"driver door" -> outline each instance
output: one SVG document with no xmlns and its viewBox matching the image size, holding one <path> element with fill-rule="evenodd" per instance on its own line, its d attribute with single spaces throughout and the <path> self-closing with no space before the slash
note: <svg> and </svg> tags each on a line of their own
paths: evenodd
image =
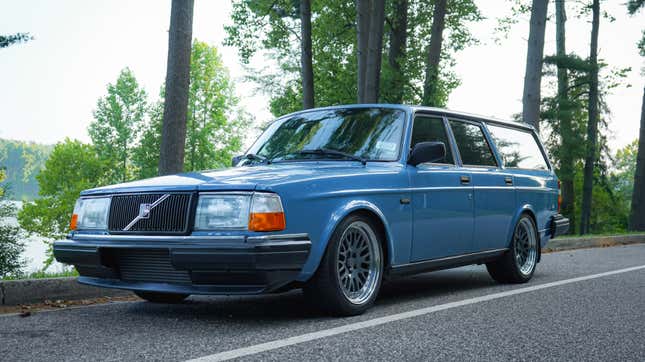
<svg viewBox="0 0 645 362">
<path fill-rule="evenodd" d="M 413 228 L 413 239 L 411 256 L 412 262 L 434 259 L 473 252 L 473 230 L 474 222 L 473 187 L 471 181 L 471 173 L 457 166 L 454 150 L 447 131 L 447 124 L 441 116 L 433 115 L 417 115 L 414 120 L 411 143 L 411 149 L 416 143 L 429 141 L 442 142 L 446 145 L 446 156 L 441 162 L 420 164 L 415 167 L 408 165 L 408 171 L 412 192 Z"/>
</svg>

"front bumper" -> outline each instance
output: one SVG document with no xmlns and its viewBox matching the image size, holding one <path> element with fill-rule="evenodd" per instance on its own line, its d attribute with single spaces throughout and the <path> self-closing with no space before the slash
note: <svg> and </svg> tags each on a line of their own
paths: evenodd
<svg viewBox="0 0 645 362">
<path fill-rule="evenodd" d="M 69 240 L 55 242 L 53 248 L 55 258 L 60 262 L 74 265 L 80 274 L 78 279 L 80 283 L 103 287 L 145 291 L 192 294 L 255 294 L 275 291 L 294 281 L 299 274 L 309 255 L 311 244 L 307 234 L 275 235 L 258 237 L 194 236 L 171 237 L 159 236 L 83 235 L 76 234 Z"/>
</svg>

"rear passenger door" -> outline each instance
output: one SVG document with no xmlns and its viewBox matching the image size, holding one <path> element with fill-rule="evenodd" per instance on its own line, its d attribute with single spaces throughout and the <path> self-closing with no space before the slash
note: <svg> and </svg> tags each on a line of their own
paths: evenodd
<svg viewBox="0 0 645 362">
<path fill-rule="evenodd" d="M 473 187 L 474 201 L 473 252 L 504 248 L 508 238 L 508 231 L 516 208 L 513 174 L 504 171 L 499 165 L 499 161 L 495 156 L 482 123 L 453 119 L 449 121 L 462 162 L 462 167 L 471 174 L 471 182 Z"/>
<path fill-rule="evenodd" d="M 537 229 L 543 239 L 548 228 L 551 215 L 557 211 L 557 180 L 552 171 L 538 140 L 532 131 L 510 127 L 499 124 L 488 123 L 487 128 L 493 140 L 495 146 L 504 163 L 504 169 L 506 173 L 512 174 L 516 190 L 516 210 L 525 206 L 529 207 L 536 213 Z"/>
<path fill-rule="evenodd" d="M 442 142 L 446 145 L 446 158 L 436 163 L 419 164 L 415 167 L 407 165 L 412 194 L 413 226 L 413 240 L 411 258 L 413 262 L 469 253 L 472 249 L 473 215 L 472 186 L 470 182 L 470 173 L 458 167 L 444 118 L 437 115 L 417 115 L 414 120 L 412 133 L 411 148 L 417 143 L 437 141 Z"/>
</svg>

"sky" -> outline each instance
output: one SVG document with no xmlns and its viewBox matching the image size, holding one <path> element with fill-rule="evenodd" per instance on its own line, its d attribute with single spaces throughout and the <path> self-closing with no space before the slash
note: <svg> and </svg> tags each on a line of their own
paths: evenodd
<svg viewBox="0 0 645 362">
<path fill-rule="evenodd" d="M 106 85 L 115 81 L 121 69 L 129 67 L 152 99 L 156 99 L 166 71 L 170 1 L 148 0 L 97 0 L 23 1 L 0 0 L 0 35 L 28 31 L 36 38 L 32 41 L 0 50 L 0 137 L 52 144 L 68 137 L 88 141 L 87 128 L 98 99 L 106 94 Z M 520 113 L 528 32 L 528 16 L 513 27 L 508 37 L 498 44 L 494 42 L 496 19 L 509 14 L 509 0 L 475 0 L 486 20 L 469 25 L 481 43 L 458 53 L 455 71 L 461 79 L 461 84 L 450 96 L 447 108 L 506 119 Z M 603 8 L 617 19 L 613 22 L 603 19 L 600 26 L 599 57 L 615 68 L 632 67 L 624 86 L 614 89 L 607 99 L 610 109 L 610 147 L 615 150 L 633 141 L 638 135 L 644 76 L 644 59 L 638 55 L 636 44 L 645 25 L 645 10 L 633 17 L 627 16 L 623 0 L 607 0 L 602 3 Z M 257 90 L 257 85 L 245 81 L 246 70 L 241 66 L 236 49 L 221 45 L 225 37 L 224 25 L 230 24 L 231 3 L 225 0 L 195 0 L 193 37 L 218 47 L 236 85 L 236 91 L 243 107 L 254 116 L 258 125 L 273 118 L 268 110 L 268 97 Z M 567 48 L 585 57 L 588 53 L 590 24 L 569 14 Z M 555 50 L 555 25 L 551 21 L 547 26 L 545 54 L 553 54 Z M 271 60 L 256 57 L 251 65 L 256 69 L 271 64 Z M 551 3 L 549 13 L 555 11 Z"/>
</svg>

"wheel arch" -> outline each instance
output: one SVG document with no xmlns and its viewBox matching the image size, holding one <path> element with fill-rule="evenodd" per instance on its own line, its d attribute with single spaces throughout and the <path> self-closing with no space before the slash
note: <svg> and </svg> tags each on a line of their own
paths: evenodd
<svg viewBox="0 0 645 362">
<path fill-rule="evenodd" d="M 506 246 L 510 248 L 514 231 L 518 221 L 524 214 L 528 215 L 532 220 L 538 234 L 537 236 L 538 240 L 538 251 L 537 262 L 540 262 L 541 256 L 541 244 L 539 240 L 539 232 L 537 228 L 537 219 L 536 214 L 534 208 L 531 204 L 525 204 L 517 210 L 510 227 L 507 237 L 507 241 Z"/>
<path fill-rule="evenodd" d="M 506 246 L 509 247 L 512 240 L 513 233 L 517 224 L 517 223 L 523 214 L 527 214 L 532 220 L 537 231 L 537 221 L 536 214 L 534 208 L 531 204 L 525 204 L 518 209 L 513 217 L 510 227 L 507 234 L 507 239 Z"/>
<path fill-rule="evenodd" d="M 353 200 L 342 207 L 336 210 L 332 215 L 320 238 L 322 246 L 322 250 L 316 263 L 316 270 L 328 245 L 331 237 L 338 226 L 343 220 L 351 215 L 358 214 L 362 214 L 373 220 L 375 224 L 380 230 L 375 230 L 381 232 L 382 238 L 381 242 L 384 255 L 385 268 L 391 265 L 393 254 L 392 236 L 387 219 L 382 211 L 374 204 L 366 200 Z"/>
</svg>

